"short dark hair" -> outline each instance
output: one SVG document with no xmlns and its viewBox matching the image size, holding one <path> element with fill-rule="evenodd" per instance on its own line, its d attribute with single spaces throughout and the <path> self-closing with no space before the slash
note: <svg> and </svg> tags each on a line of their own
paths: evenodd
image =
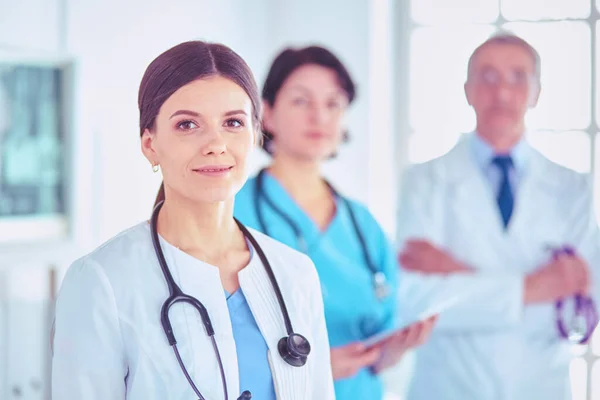
<svg viewBox="0 0 600 400">
<path fill-rule="evenodd" d="M 262 99 L 270 106 L 274 105 L 279 91 L 286 80 L 295 70 L 305 65 L 317 65 L 330 69 L 335 72 L 342 90 L 346 93 L 349 105 L 355 99 L 356 93 L 356 87 L 347 69 L 341 61 L 330 51 L 322 47 L 313 45 L 301 48 L 287 48 L 277 55 L 270 68 L 262 90 Z M 263 138 L 262 147 L 267 153 L 272 154 L 270 145 L 273 139 L 273 134 L 263 127 Z M 346 131 L 343 140 L 346 141 L 350 138 Z"/>
<path fill-rule="evenodd" d="M 471 77 L 474 61 L 481 50 L 490 45 L 515 45 L 521 47 L 529 53 L 534 63 L 534 67 L 536 76 L 536 81 L 539 83 L 541 79 L 541 59 L 537 50 L 526 41 L 520 37 L 510 32 L 502 31 L 493 35 L 475 49 L 468 61 L 468 74 L 467 79 Z"/>
<path fill-rule="evenodd" d="M 259 133 L 262 116 L 262 108 L 257 86 L 253 75 L 247 64 L 239 55 L 229 48 L 221 44 L 201 41 L 188 41 L 175 46 L 162 53 L 150 63 L 145 72 L 140 85 L 138 97 L 140 136 L 146 129 L 153 130 L 158 113 L 164 102 L 180 88 L 195 80 L 216 76 L 220 76 L 230 80 L 242 88 L 251 100 L 252 106 L 252 120 L 255 128 L 255 132 Z M 155 204 L 164 199 L 164 184 L 161 184 Z"/>
</svg>

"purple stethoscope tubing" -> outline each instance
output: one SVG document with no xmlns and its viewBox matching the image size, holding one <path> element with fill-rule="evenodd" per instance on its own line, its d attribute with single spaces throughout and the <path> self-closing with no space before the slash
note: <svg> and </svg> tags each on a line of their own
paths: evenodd
<svg viewBox="0 0 600 400">
<path fill-rule="evenodd" d="M 589 296 L 581 294 L 577 294 L 574 296 L 575 306 L 575 318 L 583 317 L 586 324 L 586 331 L 582 338 L 576 343 L 581 344 L 586 343 L 590 338 L 599 320 L 597 311 L 593 299 Z M 563 299 L 557 300 L 555 305 L 556 311 L 556 319 L 558 331 L 563 338 L 569 339 L 570 335 L 569 330 L 566 325 L 563 316 Z M 576 254 L 573 248 L 565 245 L 564 247 L 553 250 L 553 258 L 555 259 L 562 254 L 572 255 Z"/>
</svg>

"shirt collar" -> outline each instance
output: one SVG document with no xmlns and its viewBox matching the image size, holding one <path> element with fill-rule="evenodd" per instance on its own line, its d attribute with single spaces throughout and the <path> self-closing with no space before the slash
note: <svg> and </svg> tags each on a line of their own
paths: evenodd
<svg viewBox="0 0 600 400">
<path fill-rule="evenodd" d="M 476 133 L 473 133 L 470 142 L 471 152 L 478 166 L 483 169 L 487 169 L 490 165 L 494 156 L 496 156 L 495 150 L 483 139 Z M 531 149 L 524 137 L 510 150 L 509 154 L 513 160 L 513 164 L 517 172 L 523 171 L 526 167 L 531 155 Z"/>
</svg>

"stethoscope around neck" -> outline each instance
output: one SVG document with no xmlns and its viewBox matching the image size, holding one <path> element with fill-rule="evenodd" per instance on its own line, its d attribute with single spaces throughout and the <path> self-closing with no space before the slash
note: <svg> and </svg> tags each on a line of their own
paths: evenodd
<svg viewBox="0 0 600 400">
<path fill-rule="evenodd" d="M 334 198 L 340 199 L 348 211 L 355 234 L 359 241 L 363 257 L 367 266 L 371 272 L 373 280 L 373 289 L 376 297 L 380 300 L 384 299 L 390 294 L 390 289 L 385 275 L 376 265 L 373 261 L 367 247 L 366 242 L 358 223 L 356 216 L 350 203 L 345 197 L 341 196 L 329 182 L 325 181 Z M 299 226 L 292 218 L 277 206 L 267 194 L 264 188 L 264 177 L 266 173 L 266 169 L 262 169 L 258 174 L 255 181 L 254 202 L 255 210 L 261 231 L 269 236 L 268 230 L 260 204 L 263 199 L 271 209 L 282 218 L 293 231 L 300 251 L 308 253 L 308 245 L 302 234 Z"/>
<path fill-rule="evenodd" d="M 171 274 L 164 256 L 157 231 L 157 222 L 159 213 L 164 201 L 160 201 L 156 206 L 153 211 L 150 223 L 151 235 L 155 252 L 169 290 L 169 296 L 163 304 L 160 313 L 161 323 L 169 344 L 173 349 L 179 365 L 182 371 L 193 390 L 200 400 L 205 400 L 193 381 L 182 360 L 177 347 L 177 343 L 169 317 L 170 308 L 177 303 L 184 303 L 192 306 L 200 315 L 207 334 L 210 338 L 219 365 L 225 400 L 228 400 L 227 386 L 223 364 L 214 335 L 214 329 L 208 312 L 204 305 L 197 299 L 184 293 L 174 280 Z M 261 247 L 246 227 L 236 219 L 237 225 L 257 253 L 266 271 L 280 306 L 287 334 L 278 341 L 278 352 L 285 362 L 294 367 L 300 367 L 304 365 L 311 350 L 310 344 L 305 337 L 294 332 L 288 312 L 281 291 L 268 260 Z M 245 390 L 237 400 L 244 400 L 251 399 L 251 393 Z"/>
</svg>

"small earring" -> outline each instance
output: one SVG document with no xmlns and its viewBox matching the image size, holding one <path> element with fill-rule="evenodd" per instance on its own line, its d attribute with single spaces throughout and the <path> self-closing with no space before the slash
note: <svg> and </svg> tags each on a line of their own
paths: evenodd
<svg viewBox="0 0 600 400">
<path fill-rule="evenodd" d="M 152 167 L 153 172 L 155 173 L 159 171 L 159 164 L 153 164 Z"/>
</svg>

